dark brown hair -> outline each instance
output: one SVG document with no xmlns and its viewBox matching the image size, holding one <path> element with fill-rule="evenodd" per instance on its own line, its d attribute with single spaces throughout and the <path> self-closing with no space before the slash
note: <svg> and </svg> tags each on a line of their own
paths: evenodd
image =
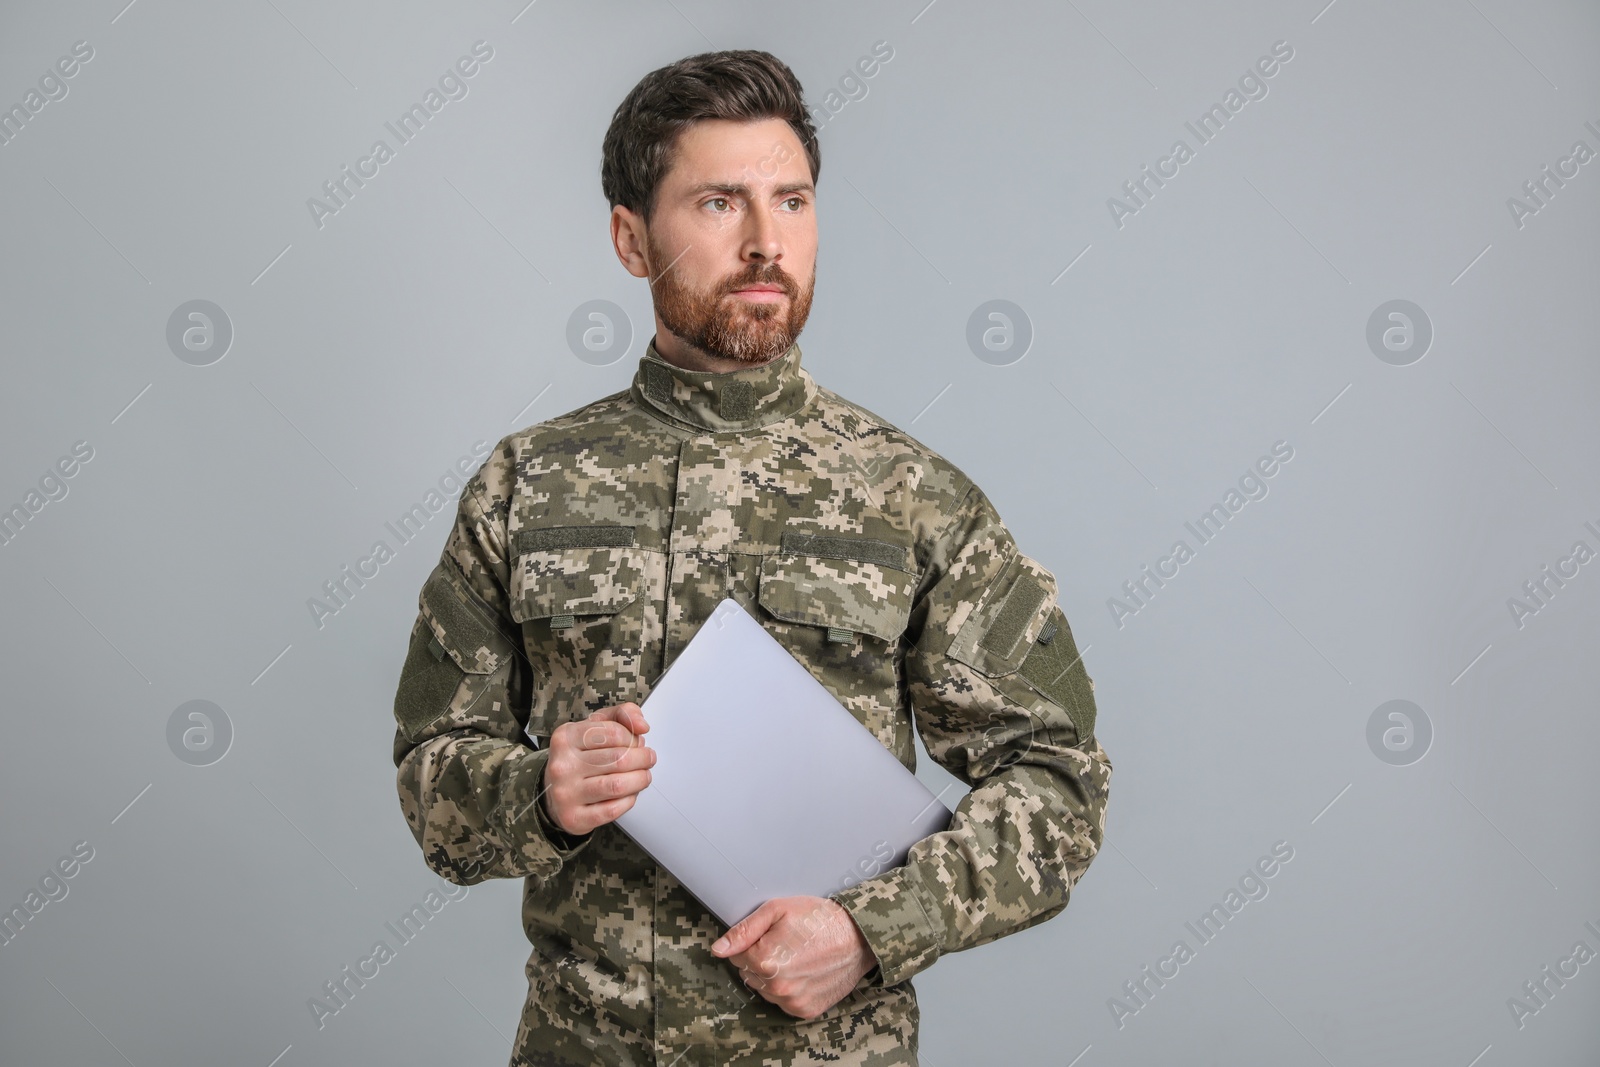
<svg viewBox="0 0 1600 1067">
<path fill-rule="evenodd" d="M 611 206 L 622 204 L 649 222 L 660 182 L 673 165 L 678 135 L 693 122 L 707 119 L 750 120 L 775 118 L 787 121 L 806 152 L 814 184 L 820 174 L 820 147 L 814 125 L 804 103 L 801 84 L 788 66 L 767 51 L 727 50 L 689 56 L 645 75 L 618 106 L 604 139 L 601 178 L 603 191 Z"/>
</svg>

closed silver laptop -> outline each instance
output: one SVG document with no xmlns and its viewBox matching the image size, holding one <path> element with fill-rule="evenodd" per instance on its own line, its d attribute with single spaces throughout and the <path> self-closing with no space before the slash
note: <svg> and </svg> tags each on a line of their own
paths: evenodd
<svg viewBox="0 0 1600 1067">
<path fill-rule="evenodd" d="M 735 600 L 724 598 L 640 705 L 651 728 L 643 740 L 659 754 L 650 783 L 616 823 L 726 924 L 732 925 L 772 898 L 800 895 L 826 896 L 904 863 L 910 845 L 947 827 L 953 813 Z"/>
</svg>

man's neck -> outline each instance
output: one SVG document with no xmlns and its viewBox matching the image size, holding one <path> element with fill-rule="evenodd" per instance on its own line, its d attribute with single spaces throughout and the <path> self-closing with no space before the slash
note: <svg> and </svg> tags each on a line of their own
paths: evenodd
<svg viewBox="0 0 1600 1067">
<path fill-rule="evenodd" d="M 659 326 L 654 341 L 657 354 L 665 361 L 686 370 L 716 373 L 723 373 L 765 365 L 780 357 L 784 353 L 759 363 L 752 363 L 712 354 L 688 343 Z"/>
</svg>

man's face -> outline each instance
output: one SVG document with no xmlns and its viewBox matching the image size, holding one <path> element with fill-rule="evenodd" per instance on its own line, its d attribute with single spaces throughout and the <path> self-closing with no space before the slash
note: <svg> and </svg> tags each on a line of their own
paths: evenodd
<svg viewBox="0 0 1600 1067">
<path fill-rule="evenodd" d="M 767 362 L 785 353 L 801 332 L 808 316 L 814 287 L 817 238 L 813 183 L 804 150 L 786 121 L 771 119 L 748 122 L 705 120 L 688 127 L 678 138 L 673 166 L 659 186 L 654 213 L 648 226 L 624 207 L 614 208 L 613 237 L 630 272 L 651 278 L 658 326 L 657 347 L 673 361 L 712 370 Z"/>
</svg>

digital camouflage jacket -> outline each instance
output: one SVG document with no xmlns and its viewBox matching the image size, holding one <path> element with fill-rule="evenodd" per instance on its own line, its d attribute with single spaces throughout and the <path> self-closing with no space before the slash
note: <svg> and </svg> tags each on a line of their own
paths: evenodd
<svg viewBox="0 0 1600 1067">
<path fill-rule="evenodd" d="M 984 944 L 1055 916 L 1101 846 L 1111 764 L 1094 736 L 1096 704 L 1050 573 L 1020 551 L 989 500 L 957 467 L 880 417 L 815 384 L 796 345 L 772 363 L 726 373 L 690 372 L 663 361 L 650 343 L 629 388 L 503 438 L 465 488 L 441 560 L 425 582 L 394 704 L 397 781 L 402 810 L 430 868 L 454 884 L 522 877 L 529 988 L 512 1065 L 660 1064 L 664 1065 L 915 1064 L 919 1015 L 911 978 L 944 954 Z M 832 894 L 858 924 L 879 964 L 833 1008 L 809 1021 L 788 1015 L 747 986 L 731 963 L 710 953 L 723 925 L 613 823 L 576 838 L 553 825 L 539 800 L 547 741 L 556 726 L 625 700 L 639 702 L 723 597 L 734 597 L 903 762 L 915 769 L 914 725 L 929 755 L 968 787 L 948 828 L 914 845 L 905 864 Z"/>
</svg>

